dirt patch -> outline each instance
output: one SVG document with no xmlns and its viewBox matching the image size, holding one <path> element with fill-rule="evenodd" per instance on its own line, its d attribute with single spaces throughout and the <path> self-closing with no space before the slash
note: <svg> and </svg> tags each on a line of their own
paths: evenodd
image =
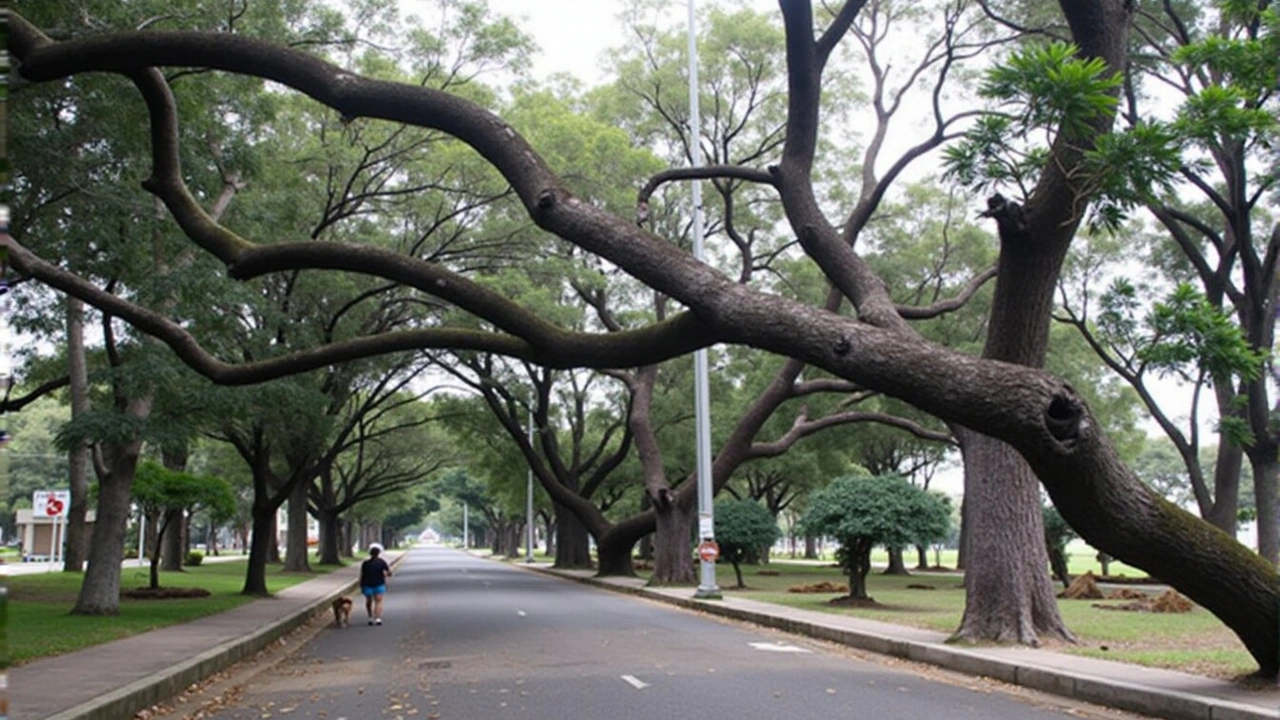
<svg viewBox="0 0 1280 720">
<path fill-rule="evenodd" d="M 1104 605 L 1096 602 L 1093 606 L 1099 609 L 1110 610 L 1162 613 L 1183 613 L 1190 612 L 1195 606 L 1190 600 L 1170 588 L 1158 596 L 1151 596 L 1147 595 L 1129 602 L 1117 605 Z"/>
<path fill-rule="evenodd" d="M 931 590 L 936 590 L 935 586 L 924 584 L 909 584 L 905 586 L 908 589 Z"/>
<path fill-rule="evenodd" d="M 1065 591 L 1059 594 L 1058 598 L 1071 599 L 1104 599 L 1104 595 L 1098 586 L 1096 578 L 1091 572 L 1086 572 L 1073 580 Z"/>
<path fill-rule="evenodd" d="M 789 587 L 787 592 L 791 593 L 806 594 L 835 593 L 848 593 L 849 589 L 847 585 L 838 584 L 828 581 L 824 581 L 816 583 Z"/>
<path fill-rule="evenodd" d="M 122 590 L 120 594 L 122 598 L 148 600 L 184 599 L 207 597 L 211 595 L 211 591 L 201 588 L 162 587 L 158 588 L 141 587 L 137 588 Z"/>
<path fill-rule="evenodd" d="M 1106 599 L 1111 600 L 1143 600 L 1150 597 L 1149 593 L 1144 592 L 1127 588 L 1122 588 L 1113 591 L 1107 594 Z"/>
<path fill-rule="evenodd" d="M 872 608 L 888 609 L 887 607 L 876 601 L 872 598 L 856 598 L 848 595 L 830 599 L 827 603 L 834 606 L 843 607 Z"/>
</svg>

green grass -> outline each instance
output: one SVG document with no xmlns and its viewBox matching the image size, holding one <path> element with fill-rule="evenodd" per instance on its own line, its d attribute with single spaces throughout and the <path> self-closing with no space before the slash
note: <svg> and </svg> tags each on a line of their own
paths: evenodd
<svg viewBox="0 0 1280 720">
<path fill-rule="evenodd" d="M 121 599 L 119 615 L 107 617 L 74 616 L 69 614 L 77 598 L 82 576 L 74 573 L 55 572 L 13 576 L 5 579 L 9 595 L 7 625 L 10 662 L 19 664 L 38 658 L 61 654 L 225 611 L 252 601 L 253 597 L 241 595 L 246 569 L 246 559 L 188 567 L 184 573 L 162 572 L 160 578 L 161 587 L 200 587 L 212 594 L 202 598 L 154 600 Z M 284 573 L 278 565 L 267 568 L 268 589 L 273 593 L 309 579 L 315 575 Z M 131 567 L 122 570 L 121 588 L 128 589 L 148 586 L 148 567 Z M 336 568 L 311 565 L 318 575 Z"/>
<path fill-rule="evenodd" d="M 1256 664 L 1237 637 L 1216 618 L 1198 605 L 1190 613 L 1166 614 L 1100 609 L 1095 603 L 1111 606 L 1122 605 L 1123 601 L 1058 600 L 1059 608 L 1068 627 L 1077 637 L 1079 644 L 1055 646 L 1057 651 L 1144 665 L 1170 668 L 1222 678 L 1237 677 L 1256 670 Z M 811 610 L 859 617 L 948 633 L 958 628 L 963 614 L 965 597 L 961 573 L 914 573 L 908 576 L 886 576 L 874 571 L 868 578 L 868 592 L 881 606 L 870 608 L 850 608 L 828 604 L 837 594 L 808 594 L 787 592 L 790 587 L 827 581 L 842 584 L 846 581 L 838 569 L 822 564 L 803 564 L 774 560 L 769 565 L 743 567 L 746 590 L 734 590 L 735 579 L 731 566 L 721 564 L 717 569 L 718 583 L 726 596 L 736 595 L 762 601 Z M 928 585 L 931 589 L 912 588 L 908 585 Z M 1112 574 L 1120 574 L 1113 563 Z M 780 572 L 777 576 L 758 573 Z"/>
</svg>

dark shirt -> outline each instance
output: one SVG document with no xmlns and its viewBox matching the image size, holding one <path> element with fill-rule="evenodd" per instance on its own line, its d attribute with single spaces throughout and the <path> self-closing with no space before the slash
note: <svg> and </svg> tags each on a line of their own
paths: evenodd
<svg viewBox="0 0 1280 720">
<path fill-rule="evenodd" d="M 366 587 L 374 587 L 386 584 L 386 577 L 389 570 L 389 565 L 381 557 L 366 559 L 361 566 L 361 576 L 360 585 Z"/>
</svg>

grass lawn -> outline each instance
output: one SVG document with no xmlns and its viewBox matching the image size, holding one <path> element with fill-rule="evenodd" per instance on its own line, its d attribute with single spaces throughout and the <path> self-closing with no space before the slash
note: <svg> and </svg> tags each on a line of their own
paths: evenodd
<svg viewBox="0 0 1280 720">
<path fill-rule="evenodd" d="M 1237 637 L 1216 618 L 1199 606 L 1185 614 L 1164 614 L 1100 609 L 1094 603 L 1110 606 L 1122 605 L 1124 601 L 1058 600 L 1066 625 L 1076 634 L 1079 644 L 1054 646 L 1055 651 L 1173 669 L 1228 679 L 1252 672 L 1257 666 Z M 822 564 L 803 564 L 774 560 L 769 565 L 743 567 L 746 591 L 732 588 L 736 582 L 731 565 L 721 564 L 717 571 L 718 583 L 724 593 L 793 607 L 849 615 L 950 633 L 958 627 L 965 607 L 961 574 L 915 572 L 909 576 L 886 576 L 874 571 L 868 578 L 868 592 L 881 606 L 869 608 L 836 607 L 828 604 L 838 593 L 808 594 L 788 592 L 788 588 L 827 581 L 845 585 L 845 579 L 838 569 Z M 1124 572 L 1113 563 L 1111 571 L 1114 576 Z M 1128 569 L 1130 576 L 1142 575 L 1139 571 Z"/>
<path fill-rule="evenodd" d="M 82 576 L 74 573 L 53 572 L 11 576 L 5 579 L 9 597 L 6 625 L 9 663 L 20 664 L 37 658 L 60 654 L 229 610 L 255 598 L 238 594 L 243 588 L 247 559 L 210 563 L 187 568 L 185 572 L 161 572 L 160 583 L 163 587 L 199 587 L 211 592 L 207 597 L 183 599 L 143 600 L 121 599 L 119 616 L 107 617 L 73 616 L 69 614 L 77 598 Z M 275 592 L 309 579 L 315 575 L 283 573 L 278 565 L 267 567 L 268 590 Z M 123 590 L 147 586 L 149 575 L 147 566 L 131 566 L 123 569 L 121 583 Z M 316 575 L 331 571 L 335 567 L 313 565 Z"/>
</svg>

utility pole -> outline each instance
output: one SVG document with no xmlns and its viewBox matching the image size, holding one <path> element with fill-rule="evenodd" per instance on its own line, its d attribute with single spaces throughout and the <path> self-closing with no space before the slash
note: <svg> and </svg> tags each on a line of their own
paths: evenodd
<svg viewBox="0 0 1280 720">
<path fill-rule="evenodd" d="M 714 537 L 713 494 L 712 482 L 707 351 L 701 348 L 694 352 L 696 470 L 698 498 L 698 527 L 700 570 L 700 582 L 694 596 L 698 598 L 720 598 L 721 594 L 716 582 L 715 562 L 718 549 Z M 691 166 L 701 167 L 698 61 L 696 33 L 695 0 L 688 0 L 688 44 Z M 694 255 L 700 261 L 704 260 L 701 182 L 695 178 L 692 182 Z"/>
</svg>

